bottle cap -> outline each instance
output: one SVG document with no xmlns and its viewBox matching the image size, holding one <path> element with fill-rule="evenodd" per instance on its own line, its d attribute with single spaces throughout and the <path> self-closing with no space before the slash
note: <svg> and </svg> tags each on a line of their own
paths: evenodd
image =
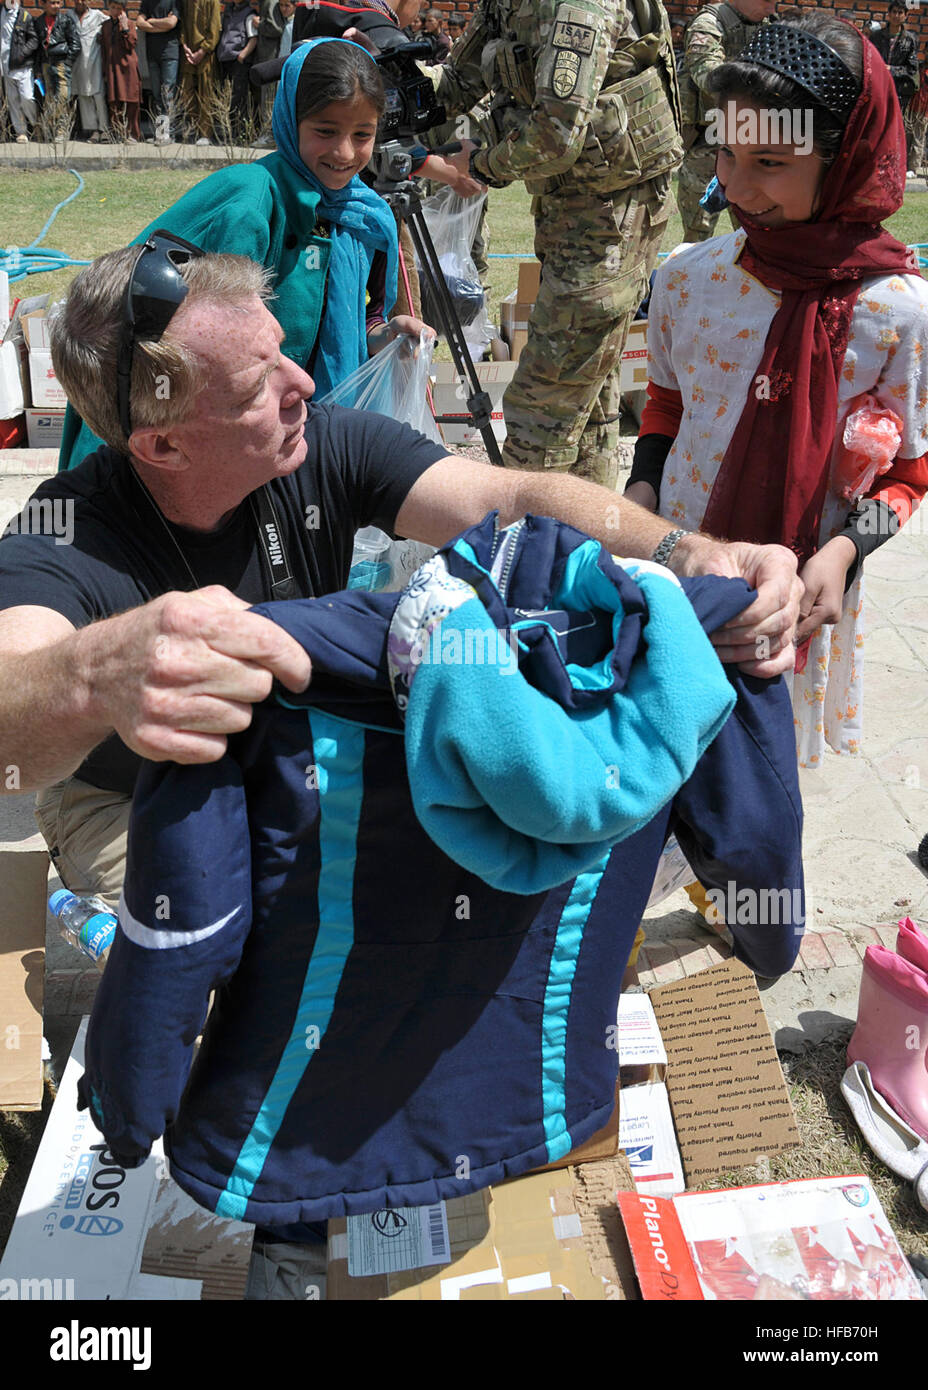
<svg viewBox="0 0 928 1390">
<path fill-rule="evenodd" d="M 76 901 L 76 895 L 65 889 L 60 889 L 53 893 L 49 899 L 49 907 L 56 916 L 59 916 L 62 909 L 68 901 Z"/>
</svg>

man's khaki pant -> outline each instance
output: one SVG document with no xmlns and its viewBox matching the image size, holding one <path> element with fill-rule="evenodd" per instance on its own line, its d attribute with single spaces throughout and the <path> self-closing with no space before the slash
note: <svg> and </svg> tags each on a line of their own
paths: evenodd
<svg viewBox="0 0 928 1390">
<path fill-rule="evenodd" d="M 100 896 L 114 912 L 119 904 L 125 872 L 127 833 L 131 797 L 119 793 L 101 790 L 72 777 L 39 792 L 36 797 L 35 816 L 60 878 L 65 887 L 78 896 Z"/>
</svg>

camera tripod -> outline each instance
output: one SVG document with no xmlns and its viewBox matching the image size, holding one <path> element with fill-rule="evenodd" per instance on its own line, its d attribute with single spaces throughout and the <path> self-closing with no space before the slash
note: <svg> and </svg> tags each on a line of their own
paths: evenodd
<svg viewBox="0 0 928 1390">
<path fill-rule="evenodd" d="M 468 383 L 471 389 L 466 398 L 467 411 L 482 436 L 490 461 L 502 467 L 502 456 L 491 425 L 491 402 L 488 393 L 482 390 L 468 350 L 461 323 L 448 289 L 426 221 L 418 188 L 410 177 L 411 159 L 407 148 L 399 141 L 390 141 L 379 147 L 376 156 L 377 175 L 373 187 L 409 228 L 421 270 L 427 279 L 440 320 L 440 327 L 448 342 L 459 381 Z M 458 416 L 436 416 L 436 423 L 453 422 Z M 438 153 L 452 152 L 461 146 L 442 146 Z"/>
</svg>

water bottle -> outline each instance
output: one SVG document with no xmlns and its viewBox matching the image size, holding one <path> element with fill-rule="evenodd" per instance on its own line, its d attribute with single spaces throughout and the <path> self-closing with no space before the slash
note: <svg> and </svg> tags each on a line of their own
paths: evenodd
<svg viewBox="0 0 928 1390">
<path fill-rule="evenodd" d="M 366 527 L 356 532 L 347 587 L 373 591 L 384 589 L 390 582 L 392 570 L 389 561 L 390 537 L 376 527 Z"/>
<path fill-rule="evenodd" d="M 59 921 L 62 936 L 92 960 L 102 971 L 115 934 L 117 918 L 99 897 L 83 898 L 63 889 L 52 894 L 49 900 L 49 907 Z"/>
</svg>

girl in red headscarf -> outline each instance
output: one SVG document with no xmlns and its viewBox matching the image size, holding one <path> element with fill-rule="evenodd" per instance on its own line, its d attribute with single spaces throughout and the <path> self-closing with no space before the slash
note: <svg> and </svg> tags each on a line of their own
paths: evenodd
<svg viewBox="0 0 928 1390">
<path fill-rule="evenodd" d="M 793 699 L 800 763 L 810 767 L 821 763 L 826 742 L 839 753 L 857 753 L 861 731 L 863 626 L 862 559 L 910 516 L 928 485 L 928 286 L 918 273 L 916 257 L 879 225 L 903 203 L 906 136 L 889 72 L 871 44 L 852 25 L 814 11 L 791 23 L 762 26 L 737 61 L 724 64 L 714 76 L 718 180 L 742 225 L 737 232 L 679 250 L 658 270 L 649 310 L 650 391 L 627 495 L 684 527 L 732 539 L 781 543 L 796 552 L 804 585 Z"/>
</svg>

